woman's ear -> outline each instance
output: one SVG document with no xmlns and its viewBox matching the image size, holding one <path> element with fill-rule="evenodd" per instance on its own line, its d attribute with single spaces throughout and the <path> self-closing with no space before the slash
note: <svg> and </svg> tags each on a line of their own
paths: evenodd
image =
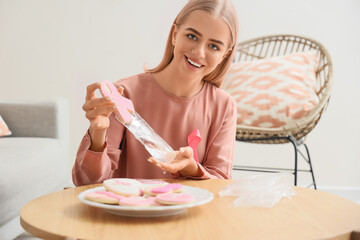
<svg viewBox="0 0 360 240">
<path fill-rule="evenodd" d="M 177 25 L 174 23 L 172 26 L 172 30 L 171 28 L 172 34 L 172 45 L 175 46 L 176 41 L 177 29 Z"/>
</svg>

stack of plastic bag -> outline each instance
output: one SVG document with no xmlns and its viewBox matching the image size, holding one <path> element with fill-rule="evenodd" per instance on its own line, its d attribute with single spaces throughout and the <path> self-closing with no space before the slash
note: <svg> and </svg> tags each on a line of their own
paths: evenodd
<svg viewBox="0 0 360 240">
<path fill-rule="evenodd" d="M 253 206 L 260 207 L 273 207 L 283 197 L 287 197 L 289 198 L 296 195 L 296 193 L 292 186 L 293 175 L 288 173 L 277 173 L 273 174 L 261 174 L 238 180 L 228 185 L 222 189 L 219 193 L 220 196 L 236 196 L 238 197 L 233 203 L 234 206 L 238 206 L 249 207 Z"/>
</svg>

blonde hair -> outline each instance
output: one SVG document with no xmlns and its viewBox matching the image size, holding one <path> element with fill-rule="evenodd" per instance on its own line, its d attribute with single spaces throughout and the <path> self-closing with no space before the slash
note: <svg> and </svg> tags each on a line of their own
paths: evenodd
<svg viewBox="0 0 360 240">
<path fill-rule="evenodd" d="M 224 76 L 232 62 L 234 56 L 238 33 L 238 24 L 237 15 L 235 9 L 230 0 L 190 0 L 183 8 L 179 13 L 175 19 L 173 25 L 175 25 L 180 26 L 191 13 L 198 10 L 204 11 L 209 13 L 217 17 L 221 17 L 229 27 L 231 35 L 231 40 L 229 50 L 223 60 L 212 72 L 207 75 L 203 77 L 203 80 L 211 83 L 218 87 L 220 87 L 223 81 Z M 162 60 L 158 66 L 152 69 L 145 69 L 146 72 L 153 73 L 159 72 L 166 68 L 172 60 L 174 56 L 174 50 L 172 42 L 172 38 L 174 27 L 172 26 L 171 30 L 169 34 L 166 46 L 164 55 Z"/>
</svg>

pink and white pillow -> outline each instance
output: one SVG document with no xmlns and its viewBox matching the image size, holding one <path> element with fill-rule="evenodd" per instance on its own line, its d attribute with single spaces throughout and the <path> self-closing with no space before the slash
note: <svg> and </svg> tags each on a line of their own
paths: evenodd
<svg viewBox="0 0 360 240">
<path fill-rule="evenodd" d="M 232 64 L 224 81 L 222 88 L 230 94 L 236 99 L 238 112 L 237 121 L 237 125 L 242 125 L 265 128 L 276 128 L 284 126 L 290 121 L 303 118 L 314 108 L 319 101 L 316 91 L 316 70 L 318 66 L 318 60 L 317 55 L 311 52 L 302 52 L 284 56 L 275 57 L 249 62 L 240 62 Z"/>
<path fill-rule="evenodd" d="M 0 137 L 7 136 L 8 136 L 12 134 L 5 122 L 1 116 L 0 114 Z"/>
</svg>

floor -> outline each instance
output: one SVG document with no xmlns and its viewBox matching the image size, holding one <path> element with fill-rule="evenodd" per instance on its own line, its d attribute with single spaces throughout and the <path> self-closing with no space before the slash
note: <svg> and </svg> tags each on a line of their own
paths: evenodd
<svg viewBox="0 0 360 240">
<path fill-rule="evenodd" d="M 24 232 L 24 233 L 15 238 L 14 240 L 38 240 L 40 239 L 33 236 L 26 232 Z"/>
</svg>

